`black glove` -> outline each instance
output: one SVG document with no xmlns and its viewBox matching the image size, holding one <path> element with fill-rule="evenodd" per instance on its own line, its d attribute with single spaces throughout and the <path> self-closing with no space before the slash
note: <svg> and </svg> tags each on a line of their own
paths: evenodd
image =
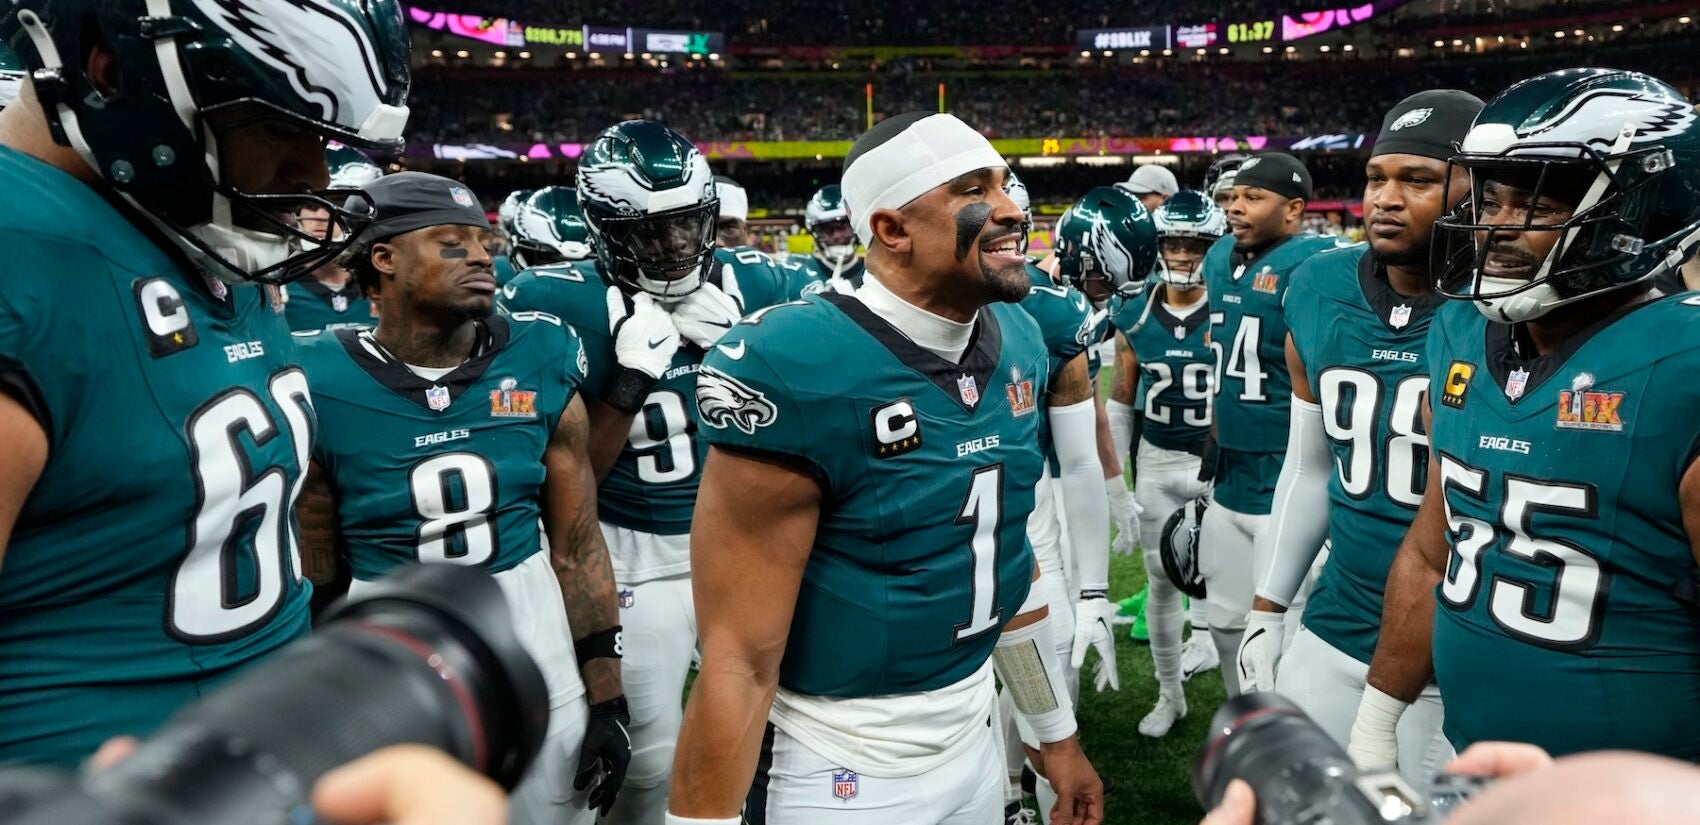
<svg viewBox="0 0 1700 825">
<path fill-rule="evenodd" d="M 589 790 L 589 807 L 597 810 L 599 816 L 606 816 L 623 784 L 632 756 L 632 746 L 628 730 L 630 716 L 626 700 L 621 696 L 590 706 L 574 787 L 575 791 Z"/>
</svg>

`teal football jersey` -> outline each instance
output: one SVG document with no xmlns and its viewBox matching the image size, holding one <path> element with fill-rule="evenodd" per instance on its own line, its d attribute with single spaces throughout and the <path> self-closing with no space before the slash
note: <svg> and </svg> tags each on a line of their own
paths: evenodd
<svg viewBox="0 0 1700 825">
<path fill-rule="evenodd" d="M 1446 575 L 1439 588 L 1433 640 L 1435 674 L 1446 704 L 1445 732 L 1460 747 L 1482 740 L 1531 741 L 1556 755 L 1609 748 L 1641 750 L 1689 760 L 1700 759 L 1700 613 L 1668 593 L 1673 584 L 1691 581 L 1696 569 L 1678 497 L 1679 483 L 1700 451 L 1700 297 L 1680 294 L 1642 305 L 1603 321 L 1542 357 L 1520 360 L 1507 325 L 1491 324 L 1464 301 L 1441 307 L 1432 323 L 1428 345 L 1433 418 L 1431 437 L 1439 462 L 1452 548 Z"/>
<path fill-rule="evenodd" d="M 780 684 L 796 692 L 818 696 L 865 697 L 939 689 L 970 677 L 986 663 L 1003 625 L 1025 601 L 1034 564 L 1025 526 L 1043 464 L 1034 444 L 1048 377 L 1043 335 L 1019 306 L 996 303 L 984 309 L 960 365 L 926 352 L 850 296 L 826 293 L 757 313 L 738 324 L 704 361 L 696 395 L 707 442 L 720 448 L 758 452 L 815 476 L 823 491 L 820 516 L 781 667 Z"/>
<path fill-rule="evenodd" d="M 1162 299 L 1162 284 L 1148 288 L 1145 297 L 1127 303 L 1140 305 L 1140 312 L 1146 320 L 1135 332 L 1123 334 L 1138 361 L 1140 376 L 1139 408 L 1144 415 L 1140 438 L 1161 449 L 1198 452 L 1209 431 L 1214 380 L 1215 358 L 1209 347 L 1209 305 L 1204 301 L 1183 318 L 1169 310 Z M 1144 311 L 1145 300 L 1150 300 L 1149 314 Z"/>
<path fill-rule="evenodd" d="M 694 398 L 696 373 L 705 353 L 689 341 L 683 343 L 636 415 L 626 445 L 599 488 L 598 509 L 602 521 L 641 532 L 665 535 L 688 534 L 706 445 L 698 443 Z M 554 314 L 570 325 L 583 337 L 590 367 L 586 385 L 591 396 L 600 398 L 608 381 L 618 374 L 606 303 L 607 282 L 591 264 L 572 267 L 541 267 L 517 277 L 503 293 L 503 305 L 509 312 L 531 310 Z M 764 253 L 747 247 L 715 250 L 715 265 L 706 280 L 740 298 L 746 313 L 784 301 L 787 291 L 786 272 Z"/>
<path fill-rule="evenodd" d="M 397 567 L 417 563 L 449 563 L 481 567 L 493 573 L 511 569 L 538 552 L 545 449 L 582 376 L 583 351 L 571 328 L 540 314 L 519 321 L 496 315 L 481 321 L 474 355 L 457 369 L 435 380 L 421 377 L 396 360 L 365 330 L 336 330 L 299 340 L 302 360 L 314 388 L 319 431 L 313 455 L 335 491 L 341 550 L 355 579 L 373 581 Z"/>
<path fill-rule="evenodd" d="M 791 256 L 784 265 L 788 283 L 788 298 L 793 301 L 826 288 L 831 276 L 831 268 L 812 255 Z M 866 272 L 864 259 L 858 258 L 838 274 L 840 278 L 859 286 Z"/>
<path fill-rule="evenodd" d="M 1376 645 L 1388 570 L 1419 505 L 1427 483 L 1428 441 L 1420 413 L 1429 382 L 1429 364 L 1424 354 L 1431 318 L 1444 299 L 1432 293 L 1409 299 L 1393 291 L 1367 244 L 1321 252 L 1297 269 L 1286 303 L 1287 325 L 1313 391 L 1317 395 L 1335 463 L 1329 485 L 1331 554 L 1306 605 L 1303 624 L 1320 638 L 1367 665 Z"/>
<path fill-rule="evenodd" d="M 504 286 L 514 279 L 519 273 L 509 254 L 503 253 L 492 256 L 492 273 L 499 287 Z"/>
<path fill-rule="evenodd" d="M 1306 233 L 1285 238 L 1254 257 L 1235 252 L 1233 236 L 1224 236 L 1209 249 L 1202 266 L 1211 305 L 1211 346 L 1218 360 L 1214 410 L 1218 444 L 1222 453 L 1214 488 L 1214 500 L 1233 511 L 1250 514 L 1268 514 L 1288 435 L 1291 386 L 1285 363 L 1286 325 L 1281 307 L 1296 268 L 1315 253 L 1336 246 L 1333 239 Z"/>
<path fill-rule="evenodd" d="M 7 262 L 0 270 L 0 387 L 33 411 L 49 439 L 48 463 L 19 513 L 0 572 L 0 762 L 31 762 L 73 768 L 112 735 L 147 735 L 173 712 L 307 631 L 309 588 L 300 573 L 292 511 L 314 431 L 308 384 L 272 290 L 210 281 L 161 249 L 93 189 L 31 158 L 0 147 L 0 226 Z"/>
<path fill-rule="evenodd" d="M 359 286 L 351 277 L 342 289 L 332 289 L 309 274 L 287 285 L 286 292 L 285 319 L 291 331 L 304 332 L 326 329 L 370 327 L 376 324 L 375 306 L 364 296 Z"/>
</svg>

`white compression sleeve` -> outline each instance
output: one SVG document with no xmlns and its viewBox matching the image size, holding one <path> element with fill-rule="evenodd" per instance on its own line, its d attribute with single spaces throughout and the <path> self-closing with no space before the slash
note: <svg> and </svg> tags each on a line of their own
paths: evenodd
<svg viewBox="0 0 1700 825">
<path fill-rule="evenodd" d="M 1010 693 L 1016 708 L 1041 743 L 1059 742 L 1073 735 L 1077 729 L 1072 703 L 1067 689 L 1063 663 L 1055 650 L 1050 631 L 1051 617 L 1047 616 L 1036 623 L 1001 634 L 993 652 L 993 666 L 999 679 Z"/>
<path fill-rule="evenodd" d="M 1098 453 L 1096 407 L 1091 399 L 1077 403 L 1048 409 L 1051 434 L 1060 469 L 1058 482 L 1066 515 L 1075 571 L 1072 579 L 1080 590 L 1104 590 L 1108 589 L 1109 509 L 1103 471 Z"/>
<path fill-rule="evenodd" d="M 1330 504 L 1328 487 L 1333 464 L 1330 446 L 1324 430 L 1321 406 L 1296 397 L 1292 397 L 1288 447 L 1273 497 L 1270 522 L 1259 536 L 1253 553 L 1267 560 L 1265 580 L 1258 585 L 1257 594 L 1285 607 L 1290 605 L 1328 534 Z"/>
<path fill-rule="evenodd" d="M 1117 455 L 1124 461 L 1131 461 L 1132 436 L 1135 407 L 1130 405 L 1111 399 L 1106 401 L 1106 413 L 1108 418 L 1112 441 Z"/>
</svg>

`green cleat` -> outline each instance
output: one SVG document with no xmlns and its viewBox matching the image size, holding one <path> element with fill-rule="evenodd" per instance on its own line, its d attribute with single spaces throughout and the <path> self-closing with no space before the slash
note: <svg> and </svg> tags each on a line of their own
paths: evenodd
<svg viewBox="0 0 1700 825">
<path fill-rule="evenodd" d="M 1130 638 L 1141 643 L 1146 643 L 1149 639 L 1144 611 L 1145 606 L 1149 593 L 1148 585 L 1133 596 L 1123 600 L 1119 603 L 1118 616 L 1132 618 L 1132 626 L 1130 630 Z"/>
</svg>

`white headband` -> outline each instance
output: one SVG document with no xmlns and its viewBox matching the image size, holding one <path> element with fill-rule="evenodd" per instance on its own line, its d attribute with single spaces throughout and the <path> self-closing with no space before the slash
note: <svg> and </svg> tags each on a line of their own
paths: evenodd
<svg viewBox="0 0 1700 825">
<path fill-rule="evenodd" d="M 954 116 L 942 113 L 924 117 L 854 160 L 844 173 L 841 184 L 844 197 L 857 237 L 866 245 L 871 245 L 870 216 L 874 210 L 900 208 L 936 187 L 962 175 L 981 169 L 1007 167 L 1006 162 L 985 137 Z"/>
<path fill-rule="evenodd" d="M 719 200 L 719 218 L 735 218 L 741 221 L 747 220 L 748 212 L 748 196 L 744 188 L 734 183 L 717 181 L 716 188 Z"/>
</svg>

